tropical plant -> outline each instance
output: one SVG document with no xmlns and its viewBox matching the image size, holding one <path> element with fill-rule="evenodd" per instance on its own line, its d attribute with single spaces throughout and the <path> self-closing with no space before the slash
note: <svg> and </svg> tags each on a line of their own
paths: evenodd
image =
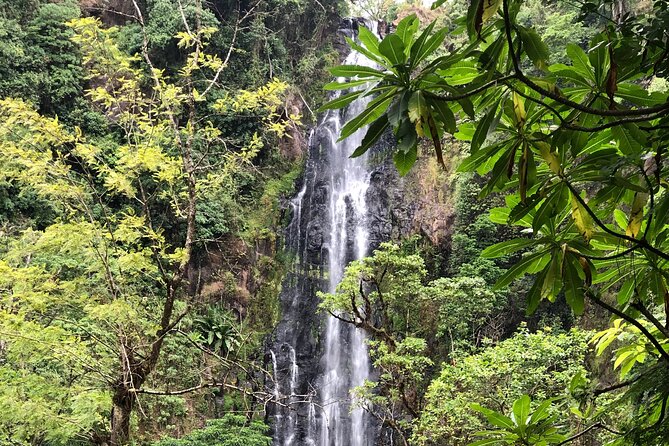
<svg viewBox="0 0 669 446">
<path fill-rule="evenodd" d="M 473 1 L 459 24 L 469 41 L 447 54 L 435 57 L 449 31 L 430 24 L 420 33 L 417 16 L 406 17 L 382 40 L 361 26 L 358 43 L 349 40 L 350 46 L 378 64 L 377 68 L 344 65 L 330 69 L 332 74 L 349 80 L 330 83 L 325 88 L 334 90 L 361 87 L 326 104 L 323 109 L 342 107 L 359 97 L 373 96 L 367 107 L 341 129 L 341 139 L 368 125 L 366 136 L 351 156 L 361 156 L 385 132 L 391 129 L 398 141 L 393 157 L 400 174 L 406 174 L 417 159 L 419 138 L 430 138 L 438 161 L 443 164 L 442 138 L 446 133 L 470 142 L 470 155 L 460 165 L 459 170 L 487 175 L 481 196 L 500 191 L 505 195 L 506 206 L 490 211 L 493 222 L 521 226 L 529 237 L 505 241 L 486 249 L 482 256 L 490 258 L 525 251 L 520 260 L 496 281 L 499 289 L 526 274 L 534 274 L 534 283 L 527 295 L 527 310 L 532 314 L 543 299 L 552 302 L 563 293 L 574 314 L 582 314 L 588 302 L 621 319 L 641 334 L 646 363 L 633 365 L 631 373 L 647 374 L 654 366 L 666 368 L 669 357 L 666 344 L 669 334 L 668 266 L 669 256 L 669 194 L 666 190 L 669 107 L 667 92 L 649 91 L 643 85 L 653 76 L 662 76 L 669 70 L 666 33 L 669 5 L 665 0 L 656 1 L 646 15 L 623 14 L 618 2 L 584 2 L 581 19 L 599 29 L 587 45 L 567 44 L 564 57 L 569 63 L 551 63 L 547 45 L 533 28 L 518 22 L 521 0 Z M 633 427 L 620 435 L 627 440 L 656 437 L 669 426 L 664 396 L 668 392 L 654 387 L 646 397 L 635 400 L 641 409 Z"/>
<path fill-rule="evenodd" d="M 414 420 L 413 443 L 420 445 L 465 445 L 475 440 L 477 432 L 485 429 L 485 419 L 471 409 L 473 404 L 503 413 L 511 411 L 516 400 L 526 393 L 535 401 L 552 400 L 567 396 L 566 388 L 576 377 L 585 374 L 584 364 L 590 335 L 582 330 L 574 329 L 567 332 L 558 332 L 545 328 L 532 333 L 523 325 L 514 335 L 494 345 L 487 345 L 479 351 L 472 353 L 455 352 L 430 384 L 425 396 L 426 404 L 419 417 Z M 551 415 L 567 408 L 564 404 L 553 406 Z M 565 426 L 569 414 L 561 413 L 558 421 Z"/>
<path fill-rule="evenodd" d="M 15 187 L 29 191 L 52 206 L 59 217 L 44 228 L 29 228 L 7 240 L 0 257 L 3 281 L 0 293 L 0 325 L 3 357 L 0 387 L 6 404 L 18 404 L 23 410 L 0 417 L 1 437 L 27 443 L 66 442 L 78 437 L 121 445 L 130 441 L 131 419 L 140 395 L 180 395 L 215 386 L 245 393 L 249 388 L 215 378 L 216 365 L 234 373 L 236 364 L 227 354 L 239 344 L 223 320 L 191 321 L 192 310 L 205 303 L 196 296 L 199 284 L 191 276 L 198 240 L 198 204 L 229 186 L 233 175 L 254 158 L 266 138 L 282 135 L 291 120 L 278 114 L 287 85 L 275 79 L 258 89 L 243 90 L 205 102 L 217 89 L 217 79 L 228 61 L 205 51 L 208 40 L 217 30 L 198 21 L 197 6 L 191 23 L 184 18 L 183 30 L 175 37 L 186 58 L 177 75 L 170 76 L 153 65 L 144 40 L 140 55 L 128 55 L 117 44 L 117 28 L 103 28 L 98 20 L 91 17 L 69 21 L 74 41 L 79 47 L 92 85 L 87 94 L 119 137 L 101 140 L 39 113 L 26 101 L 9 98 L 0 100 L 0 174 Z M 161 357 L 174 338 L 183 338 L 184 358 L 203 353 L 219 362 L 201 359 L 206 366 L 182 372 L 179 389 L 148 389 L 157 369 L 166 365 Z M 242 141 L 226 138 L 205 115 L 260 114 L 258 131 Z M 199 343 L 189 329 L 194 325 L 209 342 Z M 137 8 L 138 21 L 144 26 L 141 10 Z"/>
<path fill-rule="evenodd" d="M 470 446 L 510 445 L 527 444 L 545 446 L 562 443 L 567 437 L 558 433 L 554 423 L 557 417 L 555 414 L 551 415 L 549 411 L 552 400 L 545 400 L 535 410 L 531 410 L 531 400 L 528 395 L 524 395 L 513 402 L 512 410 L 509 416 L 500 413 L 475 404 L 471 407 L 485 416 L 490 424 L 499 429 L 491 432 L 481 432 L 480 435 L 490 435 L 494 437 L 472 442 Z"/>
<path fill-rule="evenodd" d="M 229 414 L 220 419 L 215 419 L 207 421 L 206 426 L 200 429 L 196 429 L 187 435 L 179 439 L 171 438 L 164 438 L 152 445 L 155 446 L 269 446 L 272 440 L 267 434 L 269 429 L 265 424 L 259 421 L 249 421 L 244 416 Z"/>
</svg>

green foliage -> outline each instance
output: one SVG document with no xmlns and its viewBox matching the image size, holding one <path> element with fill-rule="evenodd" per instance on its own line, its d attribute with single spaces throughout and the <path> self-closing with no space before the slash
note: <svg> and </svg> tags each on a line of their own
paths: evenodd
<svg viewBox="0 0 669 446">
<path fill-rule="evenodd" d="M 239 334 L 235 328 L 232 315 L 228 314 L 220 309 L 208 308 L 205 315 L 194 318 L 194 331 L 198 334 L 197 338 L 201 338 L 201 342 L 214 352 L 224 355 L 232 351 L 240 345 Z"/>
<path fill-rule="evenodd" d="M 0 33 L 2 40 L 0 47 L 0 98 L 11 95 L 29 100 L 37 104 L 42 112 L 49 114 L 61 114 L 67 116 L 76 107 L 75 96 L 82 93 L 84 74 L 76 47 L 71 41 L 72 31 L 65 26 L 65 22 L 80 16 L 78 4 L 72 0 L 60 3 L 47 3 L 36 6 L 32 13 L 21 11 L 31 18 L 24 24 L 8 17 L 0 18 Z"/>
<path fill-rule="evenodd" d="M 482 278 L 475 277 L 440 278 L 426 282 L 427 271 L 422 257 L 404 251 L 397 245 L 385 243 L 369 257 L 348 266 L 335 294 L 321 294 L 321 308 L 367 331 L 372 339 L 370 343 L 370 354 L 379 373 L 378 381 L 368 383 L 355 391 L 360 404 L 380 416 L 390 417 L 398 434 L 407 438 L 412 428 L 411 419 L 419 413 L 424 404 L 423 395 L 432 377 L 434 363 L 442 358 L 453 358 L 457 351 L 471 351 L 487 333 L 489 319 L 505 305 L 504 296 L 491 290 Z"/>
<path fill-rule="evenodd" d="M 514 401 L 512 411 L 509 416 L 484 408 L 479 405 L 473 405 L 472 408 L 486 416 L 488 422 L 500 430 L 479 433 L 482 435 L 488 435 L 492 437 L 471 443 L 471 446 L 480 446 L 498 444 L 502 445 L 527 444 L 546 446 L 552 444 L 559 444 L 566 441 L 566 437 L 558 433 L 554 423 L 557 418 L 556 414 L 551 416 L 549 411 L 552 400 L 546 400 L 532 412 L 531 407 L 531 401 L 529 395 L 524 395 Z"/>
<path fill-rule="evenodd" d="M 424 293 L 426 300 L 432 303 L 438 315 L 436 336 L 451 345 L 451 349 L 456 348 L 456 345 L 466 348 L 471 348 L 479 342 L 481 333 L 485 329 L 490 316 L 499 312 L 505 302 L 503 296 L 490 290 L 484 280 L 479 277 L 457 277 L 455 278 L 441 278 L 432 282 L 425 288 Z"/>
<path fill-rule="evenodd" d="M 377 95 L 365 109 L 342 128 L 342 138 L 369 123 L 372 140 L 376 123 L 388 122 L 398 140 L 394 156 L 400 174 L 406 173 L 413 163 L 419 138 L 431 139 L 438 161 L 442 161 L 442 135 L 449 134 L 471 143 L 470 156 L 459 165 L 462 172 L 475 172 L 486 179 L 479 196 L 502 192 L 506 204 L 490 211 L 492 222 L 519 226 L 531 241 L 506 241 L 483 252 L 488 258 L 519 254 L 518 261 L 498 278 L 495 288 L 502 289 L 527 274 L 533 283 L 527 292 L 527 311 L 532 314 L 543 301 L 554 302 L 563 296 L 575 315 L 583 314 L 592 303 L 637 329 L 645 346 L 641 348 L 635 338 L 625 337 L 617 365 L 627 371 L 638 365 L 637 358 L 659 364 L 669 359 L 665 346 L 667 340 L 668 288 L 666 277 L 669 254 L 665 151 L 669 113 L 666 91 L 644 88 L 651 79 L 667 72 L 665 30 L 669 21 L 667 1 L 661 0 L 636 15 L 623 13 L 620 3 L 595 1 L 582 3 L 575 26 L 575 9 L 562 3 L 540 9 L 548 15 L 560 14 L 562 19 L 544 23 L 531 12 L 535 4 L 517 0 L 503 0 L 496 2 L 473 1 L 460 23 L 469 40 L 446 56 L 438 54 L 446 28 L 438 29 L 434 21 L 421 33 L 406 33 L 418 17 L 408 16 L 381 42 L 361 31 L 360 48 L 380 64 L 378 71 L 352 66 L 332 68 L 332 74 L 367 83 L 359 95 Z M 664 412 L 658 417 L 655 402 L 644 409 L 648 420 L 641 423 L 661 431 L 668 422 Z M 455 239 L 467 256 L 475 252 L 477 240 L 470 237 Z M 588 42 L 563 39 L 567 32 L 577 40 L 588 37 Z M 658 394 L 648 394 L 646 401 L 657 401 Z M 355 154 L 363 153 L 369 144 L 363 145 Z M 634 400 L 644 408 L 643 399 Z"/>
<path fill-rule="evenodd" d="M 522 327 L 514 336 L 476 354 L 453 356 L 452 363 L 444 366 L 439 377 L 432 382 L 426 394 L 427 404 L 416 423 L 413 439 L 419 445 L 426 444 L 463 445 L 474 440 L 474 434 L 485 427 L 484 420 L 470 409 L 470 402 L 505 413 L 512 409 L 516 400 L 526 393 L 536 400 L 541 400 L 562 395 L 573 376 L 584 371 L 583 366 L 589 335 L 576 329 L 565 333 L 554 333 L 546 329 L 531 333 Z"/>
<path fill-rule="evenodd" d="M 275 79 L 259 87 L 224 95 L 212 81 L 199 91 L 193 81 L 225 69 L 219 57 L 205 52 L 207 40 L 216 29 L 197 26 L 176 36 L 185 53 L 177 76 L 143 64 L 140 56 L 127 54 L 118 46 L 118 29 L 104 27 L 93 17 L 53 25 L 79 46 L 90 80 L 88 95 L 113 133 L 92 137 L 36 110 L 28 102 L 9 98 L 0 100 L 0 174 L 10 190 L 21 192 L 7 204 L 7 217 L 23 213 L 25 230 L 5 233 L 0 258 L 3 280 L 0 290 L 0 328 L 3 332 L 2 404 L 19 405 L 26 411 L 7 411 L 0 418 L 1 435 L 32 444 L 65 444 L 79 437 L 101 438 L 116 445 L 129 442 L 131 415 L 143 387 L 187 389 L 176 395 L 195 393 L 203 379 L 217 380 L 222 390 L 230 379 L 243 394 L 254 378 L 235 361 L 250 363 L 250 350 L 259 346 L 258 340 L 223 308 L 211 308 L 192 318 L 192 311 L 209 303 L 199 296 L 200 279 L 190 276 L 195 258 L 199 225 L 217 239 L 228 232 L 214 216 L 203 211 L 234 195 L 239 173 L 249 166 L 267 141 L 277 141 L 298 117 L 278 114 L 288 85 Z M 148 408 L 160 428 L 187 417 L 186 404 L 168 392 L 166 396 L 153 398 Z M 255 115 L 254 131 L 241 141 L 218 130 L 204 114 L 208 116 Z M 47 20 L 47 13 L 59 20 L 76 17 L 56 13 L 67 5 L 43 5 L 36 20 Z M 257 425 L 250 431 L 239 428 L 239 436 L 266 442 Z M 33 206 L 50 203 L 41 210 L 22 205 L 21 195 L 35 197 Z M 64 48 L 65 56 L 80 61 L 76 51 Z M 49 46 L 52 33 L 39 31 Z M 199 209 L 205 219 L 196 218 Z"/>
<path fill-rule="evenodd" d="M 198 429 L 179 439 L 169 438 L 164 438 L 158 442 L 152 444 L 155 446 L 269 446 L 271 443 L 271 438 L 267 436 L 268 428 L 265 424 L 259 421 L 249 421 L 243 416 L 229 414 L 220 419 L 209 420 L 204 428 Z"/>
</svg>

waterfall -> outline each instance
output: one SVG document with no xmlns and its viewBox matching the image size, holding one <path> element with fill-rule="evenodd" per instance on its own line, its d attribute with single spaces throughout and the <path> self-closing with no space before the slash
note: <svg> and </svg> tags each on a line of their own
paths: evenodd
<svg viewBox="0 0 669 446">
<path fill-rule="evenodd" d="M 286 249 L 294 255 L 294 264 L 284 283 L 281 297 L 282 315 L 270 353 L 272 360 L 275 398 L 279 400 L 273 415 L 274 446 L 370 446 L 375 443 L 376 429 L 368 414 L 361 409 L 352 410 L 350 390 L 362 384 L 371 372 L 365 333 L 331 316 L 318 314 L 316 291 L 334 292 L 342 277 L 346 266 L 350 261 L 363 258 L 368 253 L 370 240 L 368 208 L 366 198 L 370 182 L 370 173 L 366 155 L 354 159 L 348 158 L 365 135 L 365 128 L 341 142 L 337 142 L 341 128 L 347 121 L 361 112 L 370 99 L 355 100 L 345 110 L 329 111 L 323 116 L 309 138 L 309 153 L 302 186 L 299 192 L 291 201 L 292 219 L 287 229 Z M 371 65 L 370 61 L 356 52 L 351 52 L 345 60 L 346 64 Z"/>
</svg>

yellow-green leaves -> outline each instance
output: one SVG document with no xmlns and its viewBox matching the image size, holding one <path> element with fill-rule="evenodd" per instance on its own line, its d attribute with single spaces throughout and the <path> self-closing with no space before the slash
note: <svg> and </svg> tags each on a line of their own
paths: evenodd
<svg viewBox="0 0 669 446">
<path fill-rule="evenodd" d="M 534 143 L 534 144 L 539 150 L 541 156 L 547 164 L 549 168 L 554 174 L 559 175 L 561 174 L 561 166 L 560 161 L 556 153 L 551 150 L 550 144 L 540 141 L 539 141 Z"/>
<path fill-rule="evenodd" d="M 620 379 L 623 380 L 630 372 L 636 364 L 644 363 L 650 354 L 657 355 L 657 351 L 647 343 L 639 328 L 620 319 L 615 319 L 610 327 L 595 334 L 591 341 L 596 347 L 597 356 L 601 356 L 608 347 L 612 345 L 615 341 L 623 338 L 627 340 L 624 345 L 615 351 L 614 369 L 620 369 Z M 642 320 L 640 322 L 646 330 L 657 334 L 657 329 L 646 322 Z M 666 350 L 667 340 L 663 339 L 659 342 Z"/>
<path fill-rule="evenodd" d="M 571 213 L 575 224 L 579 232 L 588 243 L 590 241 L 595 233 L 595 225 L 593 220 L 585 208 L 573 193 L 571 195 Z"/>
<path fill-rule="evenodd" d="M 633 237 L 637 237 L 641 229 L 642 224 L 643 220 L 643 213 L 644 207 L 649 198 L 647 193 L 636 192 L 638 193 L 635 193 L 626 230 L 626 235 Z"/>
<path fill-rule="evenodd" d="M 474 33 L 481 39 L 481 32 L 484 24 L 496 14 L 503 0 L 473 0 L 470 5 L 467 16 L 467 24 L 470 31 L 470 36 L 474 34 Z"/>
<path fill-rule="evenodd" d="M 428 108 L 426 99 L 422 91 L 418 91 L 413 93 L 409 100 L 408 107 L 408 115 L 411 122 L 415 124 L 416 131 L 419 136 L 423 136 L 424 134 L 421 126 L 427 121 L 428 113 Z"/>
<path fill-rule="evenodd" d="M 519 25 L 517 28 L 519 36 L 523 44 L 523 48 L 530 59 L 538 69 L 544 70 L 547 68 L 550 55 L 548 47 L 542 40 L 534 28 L 528 28 Z"/>
<path fill-rule="evenodd" d="M 502 0 L 482 0 L 482 13 L 481 20 L 484 24 L 497 13 L 498 10 L 502 3 Z"/>
</svg>

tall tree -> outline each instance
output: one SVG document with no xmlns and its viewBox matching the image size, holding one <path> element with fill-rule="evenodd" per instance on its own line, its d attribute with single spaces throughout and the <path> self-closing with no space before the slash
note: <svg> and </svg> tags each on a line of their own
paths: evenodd
<svg viewBox="0 0 669 446">
<path fill-rule="evenodd" d="M 192 312 L 202 303 L 196 297 L 198 276 L 191 271 L 198 238 L 198 210 L 201 200 L 231 185 L 232 174 L 251 161 L 261 147 L 263 134 L 283 134 L 291 120 L 278 114 L 287 85 L 275 79 L 257 90 L 243 91 L 206 102 L 219 88 L 218 81 L 235 47 L 234 37 L 223 58 L 206 52 L 207 42 L 218 28 L 206 25 L 199 1 L 185 7 L 178 3 L 183 29 L 175 38 L 186 58 L 178 73 L 171 77 L 155 66 L 149 55 L 147 34 L 141 9 L 134 3 L 143 38 L 139 56 L 126 55 L 116 43 L 117 28 L 104 29 L 94 17 L 70 21 L 91 81 L 90 95 L 119 137 L 102 140 L 85 136 L 79 128 L 69 130 L 56 119 L 42 116 L 29 104 L 17 99 L 0 100 L 0 163 L 3 178 L 48 200 L 58 211 L 60 220 L 43 231 L 29 230 L 11 241 L 0 262 L 3 273 L 0 318 L 5 355 L 11 360 L 2 364 L 2 393 L 25 408 L 44 403 L 40 414 L 25 412 L 26 420 L 9 413 L 0 423 L 6 438 L 35 443 L 83 436 L 93 441 L 121 445 L 130 441 L 131 416 L 142 393 L 178 395 L 213 386 L 254 393 L 251 371 L 248 383 L 220 380 L 205 371 L 187 371 L 192 386 L 182 389 L 146 389 L 146 384 L 158 367 L 166 342 L 174 336 L 182 336 L 186 345 L 217 359 L 219 367 L 249 371 L 232 356 L 219 354 L 231 346 L 225 338 L 219 344 L 198 338 Z M 257 114 L 260 131 L 241 146 L 212 125 L 209 115 Z M 215 339 L 226 334 L 214 331 Z M 103 423 L 109 419 L 108 433 Z"/>
</svg>

